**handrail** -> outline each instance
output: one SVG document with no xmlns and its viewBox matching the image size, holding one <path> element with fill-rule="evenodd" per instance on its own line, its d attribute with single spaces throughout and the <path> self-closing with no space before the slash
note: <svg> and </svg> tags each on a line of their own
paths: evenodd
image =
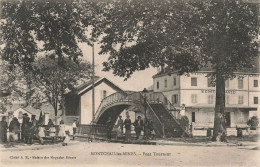
<svg viewBox="0 0 260 167">
<path fill-rule="evenodd" d="M 116 95 L 120 95 L 121 97 L 117 99 L 118 101 L 118 99 L 122 100 L 122 97 L 125 98 L 128 96 L 126 95 L 121 94 L 123 93 L 117 92 L 115 93 L 114 93 L 108 96 L 103 99 L 102 100 L 100 103 L 99 107 L 98 108 L 95 113 L 95 115 L 101 111 L 104 106 L 107 106 L 105 105 L 112 103 L 110 102 L 115 102 L 113 101 L 115 100 L 111 101 L 115 95 L 117 97 Z"/>
<path fill-rule="evenodd" d="M 167 110 L 168 112 L 169 113 L 174 117 L 176 117 L 170 112 L 169 111 L 169 110 L 174 109 L 176 110 L 175 106 L 168 100 L 162 92 L 153 92 L 152 95 L 153 96 L 151 100 L 149 97 L 147 99 L 152 102 L 153 102 L 152 99 L 154 99 L 154 101 L 160 102 L 169 109 Z M 180 113 L 177 113 L 178 117 L 181 117 Z M 167 101 L 166 103 L 164 102 Z M 155 99 L 156 97 L 156 101 Z M 171 107 L 168 107 L 169 106 Z"/>
<path fill-rule="evenodd" d="M 188 134 L 188 132 L 187 132 L 185 127 L 182 126 L 181 121 L 180 123 L 178 118 L 180 118 L 181 120 L 182 116 L 178 111 L 177 113 L 177 117 L 172 114 L 169 110 L 171 109 L 171 108 L 175 109 L 175 108 L 171 102 L 166 98 L 162 92 L 154 92 L 151 94 L 152 96 L 152 99 L 151 98 L 150 100 L 148 96 L 148 99 L 148 100 L 152 102 L 152 100 L 153 99 L 155 100 L 153 101 L 161 102 L 162 105 L 175 121 L 181 128 L 184 131 Z M 168 107 L 169 104 L 170 108 L 170 109 Z M 155 99 L 156 97 L 156 101 Z"/>
<path fill-rule="evenodd" d="M 188 133 L 184 127 L 183 127 L 179 121 L 179 119 L 175 118 L 174 114 L 173 116 L 171 112 L 168 112 L 173 118 L 177 124 L 181 127 L 182 130 L 188 134 Z M 163 104 L 162 106 L 168 111 Z"/>
<path fill-rule="evenodd" d="M 149 108 L 153 113 L 157 119 L 159 121 L 160 125 L 164 125 L 163 124 L 155 113 L 153 109 L 152 108 L 149 103 L 146 102 L 149 107 Z"/>
</svg>

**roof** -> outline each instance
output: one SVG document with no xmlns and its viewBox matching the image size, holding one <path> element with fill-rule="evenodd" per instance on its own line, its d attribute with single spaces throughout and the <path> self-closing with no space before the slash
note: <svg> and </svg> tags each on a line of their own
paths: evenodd
<svg viewBox="0 0 260 167">
<path fill-rule="evenodd" d="M 32 115 L 34 115 L 36 114 L 29 111 L 24 108 L 21 107 L 13 111 L 14 112 L 20 109 L 21 109 L 28 113 Z"/>
<path fill-rule="evenodd" d="M 49 104 L 47 102 L 47 105 L 42 105 L 41 109 L 36 109 L 29 105 L 28 106 L 24 106 L 21 104 L 14 104 L 10 106 L 11 105 L 7 106 L 6 105 L 7 111 L 7 113 L 13 111 L 15 111 L 21 108 L 22 109 L 29 113 L 33 115 L 36 115 L 36 118 L 39 118 L 41 111 L 44 112 L 41 114 L 48 113 L 49 113 L 49 117 L 50 119 L 54 119 L 55 117 L 54 111 L 53 107 Z M 60 116 L 62 112 L 59 109 L 58 112 L 58 116 Z"/>
<path fill-rule="evenodd" d="M 254 68 L 246 68 L 236 71 L 238 73 L 260 73 L 260 55 L 256 57 L 255 56 L 253 63 L 252 61 L 253 67 Z M 153 78 L 159 76 L 169 74 L 169 72 L 172 73 L 177 73 L 177 70 L 176 72 L 172 72 L 168 66 L 164 69 L 164 70 L 159 72 L 153 76 Z M 213 70 L 212 66 L 209 62 L 208 66 L 202 68 L 198 71 L 195 72 L 212 72 Z"/>
<path fill-rule="evenodd" d="M 114 89 L 119 92 L 124 92 L 120 87 L 116 85 L 106 78 L 104 77 L 100 78 L 96 78 L 94 83 L 95 87 L 102 83 L 103 82 L 105 83 Z M 92 83 L 93 85 L 92 81 L 88 81 L 90 82 L 87 82 L 83 84 L 78 87 L 77 87 L 75 92 L 76 94 L 81 96 L 81 95 L 86 93 L 87 92 L 92 89 Z"/>
</svg>

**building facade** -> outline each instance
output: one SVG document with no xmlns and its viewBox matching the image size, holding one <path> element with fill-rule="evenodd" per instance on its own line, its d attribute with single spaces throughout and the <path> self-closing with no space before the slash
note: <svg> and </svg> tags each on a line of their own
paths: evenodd
<svg viewBox="0 0 260 167">
<path fill-rule="evenodd" d="M 216 88 L 208 74 L 210 74 L 210 71 L 200 71 L 186 75 L 177 75 L 177 73 L 167 74 L 169 73 L 159 73 L 153 76 L 153 92 L 162 92 L 167 98 L 176 108 L 180 107 L 184 108 L 185 114 L 189 119 L 189 121 L 193 123 L 195 127 L 213 127 L 214 123 L 215 96 L 216 92 Z M 226 90 L 226 98 L 225 96 L 226 104 L 226 123 L 227 127 L 235 127 L 237 126 L 242 127 L 247 125 L 247 122 L 250 117 L 259 113 L 259 108 L 260 88 L 259 90 L 260 73 L 237 73 L 235 78 L 226 80 L 225 84 Z"/>
<path fill-rule="evenodd" d="M 65 114 L 64 118 L 65 124 L 72 124 L 75 118 L 79 118 L 80 124 L 90 124 L 93 118 L 93 113 L 92 109 L 93 105 L 92 96 L 92 81 L 90 81 L 80 86 L 74 91 L 67 94 L 65 100 L 66 100 L 65 105 Z M 116 92 L 119 92 L 123 90 L 117 86 L 106 78 L 99 78 L 94 82 L 95 87 L 94 89 L 95 95 L 94 108 L 96 112 L 102 100 L 106 97 Z"/>
</svg>

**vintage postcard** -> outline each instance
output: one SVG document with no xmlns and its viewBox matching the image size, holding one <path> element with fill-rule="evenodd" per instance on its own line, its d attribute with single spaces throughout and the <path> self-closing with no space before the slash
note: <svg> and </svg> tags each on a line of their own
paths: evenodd
<svg viewBox="0 0 260 167">
<path fill-rule="evenodd" d="M 260 100 L 260 28 L 260 1 L 254 0 L 86 0 L 1 0 L 0 46 L 1 60 L 0 73 L 0 166 L 114 166 L 205 166 L 260 166 L 259 134 Z"/>
</svg>

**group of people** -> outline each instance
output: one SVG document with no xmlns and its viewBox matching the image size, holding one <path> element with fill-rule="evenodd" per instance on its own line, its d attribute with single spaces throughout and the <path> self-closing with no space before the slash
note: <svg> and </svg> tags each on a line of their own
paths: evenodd
<svg viewBox="0 0 260 167">
<path fill-rule="evenodd" d="M 23 142 L 32 144 L 32 142 L 35 136 L 43 143 L 41 137 L 44 137 L 40 134 L 41 130 L 37 127 L 41 124 L 35 119 L 35 115 L 32 115 L 31 119 L 29 118 L 27 113 L 24 113 L 23 116 L 22 124 L 20 126 L 20 123 L 16 117 L 14 117 L 8 127 L 8 124 L 6 120 L 6 117 L 2 117 L 2 120 L 0 124 L 0 128 L 1 142 L 4 143 L 8 141 L 9 138 L 9 141 L 21 141 Z M 7 136 L 8 129 L 9 127 L 9 136 Z"/>
<path fill-rule="evenodd" d="M 60 125 L 59 126 L 58 131 L 51 119 L 49 119 L 47 126 L 40 120 L 41 121 L 36 120 L 35 115 L 31 115 L 31 119 L 29 118 L 27 113 L 24 113 L 23 116 L 21 125 L 16 117 L 14 117 L 8 126 L 8 124 L 6 120 L 6 117 L 2 117 L 2 121 L 0 121 L 0 131 L 1 143 L 4 143 L 10 141 L 14 141 L 14 142 L 18 141 L 30 144 L 33 144 L 33 139 L 39 140 L 40 144 L 44 145 L 44 141 L 43 138 L 47 136 L 50 137 L 60 137 L 63 142 L 63 145 L 67 145 L 70 139 L 69 136 L 69 131 L 65 129 L 65 125 L 63 120 L 60 121 Z M 78 123 L 77 119 L 75 119 L 73 125 L 73 140 L 74 140 Z M 6 132 L 8 132 L 8 128 L 9 128 L 9 133 Z M 9 134 L 8 136 L 6 135 Z"/>
<path fill-rule="evenodd" d="M 138 116 L 134 123 L 132 123 L 132 122 L 129 115 L 127 113 L 125 121 L 123 120 L 121 115 L 120 115 L 116 126 L 118 130 L 117 132 L 117 136 L 119 137 L 123 137 L 123 128 L 125 128 L 125 140 L 126 142 L 130 142 L 131 138 L 131 125 L 134 125 L 134 129 L 136 133 L 136 139 L 140 139 L 141 133 L 143 130 L 144 134 L 144 139 L 154 139 L 155 137 L 155 133 L 152 120 L 146 120 L 145 122 L 143 121 L 141 116 Z M 112 117 L 109 117 L 107 123 L 107 138 L 110 139 L 112 138 L 111 134 L 114 126 L 112 121 L 111 118 Z"/>
</svg>

